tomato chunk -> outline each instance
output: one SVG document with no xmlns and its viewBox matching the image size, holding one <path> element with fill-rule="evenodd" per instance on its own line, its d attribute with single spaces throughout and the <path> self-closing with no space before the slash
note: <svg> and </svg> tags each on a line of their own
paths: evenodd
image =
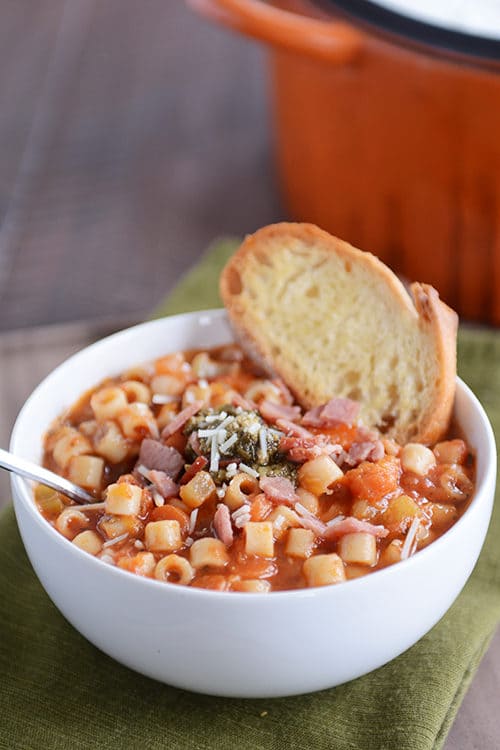
<svg viewBox="0 0 500 750">
<path fill-rule="evenodd" d="M 250 506 L 250 517 L 251 521 L 262 521 L 267 517 L 274 507 L 273 503 L 268 499 L 264 493 L 256 495 Z"/>
<path fill-rule="evenodd" d="M 398 489 L 399 479 L 401 472 L 400 463 L 398 458 L 391 456 L 387 456 L 376 463 L 364 462 L 357 467 L 347 472 L 345 476 L 345 481 L 352 493 L 355 499 L 363 499 L 372 504 L 376 503 L 385 496 Z"/>
</svg>

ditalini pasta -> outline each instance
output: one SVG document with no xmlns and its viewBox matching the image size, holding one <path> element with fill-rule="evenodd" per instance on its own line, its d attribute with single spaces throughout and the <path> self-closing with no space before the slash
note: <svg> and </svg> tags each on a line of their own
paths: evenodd
<svg viewBox="0 0 500 750">
<path fill-rule="evenodd" d="M 64 496 L 39 485 L 35 500 L 46 520 L 77 547 L 109 564 L 162 582 L 226 591 L 258 593 L 335 584 L 364 575 L 412 556 L 448 530 L 467 507 L 474 488 L 474 458 L 456 430 L 444 441 L 430 447 L 414 443 L 402 446 L 360 423 L 355 402 L 335 398 L 304 413 L 282 381 L 265 376 L 234 344 L 210 350 L 171 354 L 108 379 L 87 393 L 49 429 L 45 439 L 44 465 L 80 484 L 96 496 L 95 505 L 77 506 Z"/>
</svg>

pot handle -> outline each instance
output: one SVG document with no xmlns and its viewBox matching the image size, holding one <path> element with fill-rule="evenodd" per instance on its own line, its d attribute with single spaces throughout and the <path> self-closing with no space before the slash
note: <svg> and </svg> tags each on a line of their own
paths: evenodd
<svg viewBox="0 0 500 750">
<path fill-rule="evenodd" d="M 363 45 L 363 35 L 348 24 L 343 22 L 322 20 L 280 9 L 260 0 L 187 0 L 188 4 L 200 12 L 242 32 L 247 35 L 276 46 L 339 64 L 351 62 L 357 55 Z"/>
</svg>

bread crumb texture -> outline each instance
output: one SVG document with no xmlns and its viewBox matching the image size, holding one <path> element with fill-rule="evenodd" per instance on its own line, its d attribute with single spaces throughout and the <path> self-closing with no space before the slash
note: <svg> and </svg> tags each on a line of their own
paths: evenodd
<svg viewBox="0 0 500 750">
<path fill-rule="evenodd" d="M 380 261 L 369 253 L 363 252 L 311 225 L 283 223 L 267 227 L 248 237 L 224 269 L 221 279 L 221 294 L 237 337 L 250 353 L 271 371 L 281 376 L 305 408 L 324 403 L 334 396 L 344 396 L 360 402 L 363 422 L 402 442 L 418 439 L 427 442 L 438 439 L 448 427 L 455 389 L 457 316 L 439 298 L 434 288 L 421 284 L 412 285 L 413 300 L 396 276 Z"/>
</svg>

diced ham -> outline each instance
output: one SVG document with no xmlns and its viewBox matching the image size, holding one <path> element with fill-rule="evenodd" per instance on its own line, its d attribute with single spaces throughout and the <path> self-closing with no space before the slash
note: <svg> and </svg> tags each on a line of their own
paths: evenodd
<svg viewBox="0 0 500 750">
<path fill-rule="evenodd" d="M 198 400 L 189 405 L 173 418 L 171 422 L 166 425 L 161 434 L 162 440 L 172 435 L 183 427 L 191 417 L 192 417 L 204 406 L 204 402 L 202 400 Z"/>
<path fill-rule="evenodd" d="M 321 412 L 325 405 L 321 405 L 312 408 L 306 412 L 303 416 L 302 420 L 302 424 L 307 426 L 314 427 L 319 427 L 324 425 L 321 419 Z"/>
<path fill-rule="evenodd" d="M 350 466 L 355 466 L 364 461 L 370 461 L 374 462 L 380 460 L 385 454 L 384 445 L 380 439 L 375 441 L 370 441 L 356 442 L 352 444 L 347 453 L 345 463 Z"/>
<path fill-rule="evenodd" d="M 160 441 L 147 438 L 142 441 L 139 455 L 138 464 L 144 466 L 148 469 L 154 469 L 165 473 L 174 480 L 181 470 L 184 464 L 184 460 L 179 451 L 172 447 L 164 445 Z"/>
<path fill-rule="evenodd" d="M 389 532 L 383 525 L 374 525 L 366 521 L 360 520 L 354 517 L 347 517 L 341 516 L 326 524 L 318 518 L 312 513 L 303 508 L 300 503 L 295 504 L 295 509 L 299 521 L 302 527 L 312 530 L 316 536 L 320 537 L 328 541 L 336 541 L 347 534 L 359 532 L 363 532 L 371 534 L 376 537 L 385 537 Z"/>
<path fill-rule="evenodd" d="M 258 409 L 256 403 L 251 400 L 244 397 L 240 393 L 235 392 L 231 397 L 231 402 L 234 406 L 239 407 L 247 411 L 253 411 Z"/>
<path fill-rule="evenodd" d="M 327 528 L 326 524 L 319 519 L 311 513 L 305 513 L 302 511 L 296 513 L 300 524 L 304 528 L 310 530 L 318 537 L 324 538 Z M 297 508 L 297 504 L 295 507 Z"/>
<path fill-rule="evenodd" d="M 336 423 L 347 424 L 349 425 L 354 423 L 358 416 L 361 404 L 348 398 L 333 398 L 325 404 L 322 410 L 321 415 L 322 418 Z"/>
<path fill-rule="evenodd" d="M 339 452 L 340 453 L 331 456 L 332 458 L 339 467 L 342 468 L 347 466 L 348 453 L 343 449 Z"/>
<path fill-rule="evenodd" d="M 197 473 L 202 470 L 206 467 L 208 463 L 208 459 L 204 456 L 198 456 L 192 464 L 188 468 L 184 474 L 181 479 L 180 484 L 183 485 L 190 481 L 195 475 Z"/>
<path fill-rule="evenodd" d="M 234 537 L 229 508 L 225 504 L 221 503 L 217 505 L 217 506 L 214 516 L 213 525 L 218 538 L 228 547 L 232 545 Z"/>
<path fill-rule="evenodd" d="M 220 469 L 223 469 L 234 463 L 237 468 L 242 461 L 243 460 L 239 457 L 235 456 L 232 456 L 228 458 L 220 458 L 219 461 L 219 465 Z"/>
<path fill-rule="evenodd" d="M 292 405 L 294 400 L 292 395 L 290 391 L 284 382 L 281 378 L 277 377 L 271 381 L 278 389 L 283 400 L 284 404 Z"/>
<path fill-rule="evenodd" d="M 259 482 L 260 489 L 264 492 L 266 496 L 273 501 L 288 504 L 292 504 L 298 500 L 298 496 L 296 495 L 294 486 L 290 480 L 284 477 L 262 477 Z"/>
<path fill-rule="evenodd" d="M 278 419 L 275 423 L 279 430 L 280 430 L 288 435 L 293 435 L 299 437 L 305 438 L 309 438 L 314 437 L 312 433 L 303 427 L 289 420 L 285 419 Z"/>
<path fill-rule="evenodd" d="M 258 408 L 263 418 L 269 422 L 276 423 L 277 420 L 284 419 L 292 422 L 299 419 L 301 415 L 300 407 L 281 404 L 279 404 L 265 399 L 260 403 Z"/>
<path fill-rule="evenodd" d="M 327 525 L 324 536 L 325 540 L 334 541 L 348 534 L 360 532 L 368 533 L 380 538 L 387 536 L 389 532 L 383 525 L 376 525 L 372 524 L 367 521 L 360 520 L 354 517 L 350 516 L 330 525 Z"/>
<path fill-rule="evenodd" d="M 290 460 L 295 462 L 300 463 L 316 458 L 322 455 L 332 456 L 333 460 L 343 452 L 342 446 L 333 443 L 324 435 L 319 434 L 304 438 L 291 435 L 284 436 L 280 439 L 279 450 L 287 455 Z"/>
<path fill-rule="evenodd" d="M 350 425 L 354 423 L 359 413 L 360 404 L 348 398 L 334 398 L 324 404 L 307 411 L 302 420 L 302 424 L 309 427 L 327 428 L 342 424 Z"/>
<path fill-rule="evenodd" d="M 383 458 L 385 454 L 385 448 L 384 444 L 381 440 L 377 440 L 372 442 L 372 449 L 369 454 L 368 459 L 370 461 L 376 462 Z"/>
<path fill-rule="evenodd" d="M 155 488 L 163 498 L 168 499 L 174 497 L 178 494 L 179 486 L 170 476 L 164 472 L 152 469 L 149 473 L 149 479 L 154 484 Z"/>
<path fill-rule="evenodd" d="M 201 447 L 199 438 L 197 432 L 192 432 L 188 439 L 187 443 L 187 447 L 191 448 L 197 455 L 201 455 Z"/>
<path fill-rule="evenodd" d="M 359 425 L 357 428 L 357 437 L 359 441 L 363 442 L 368 441 L 372 442 L 378 440 L 380 437 L 380 433 L 375 429 L 370 429 L 363 425 Z"/>
</svg>

